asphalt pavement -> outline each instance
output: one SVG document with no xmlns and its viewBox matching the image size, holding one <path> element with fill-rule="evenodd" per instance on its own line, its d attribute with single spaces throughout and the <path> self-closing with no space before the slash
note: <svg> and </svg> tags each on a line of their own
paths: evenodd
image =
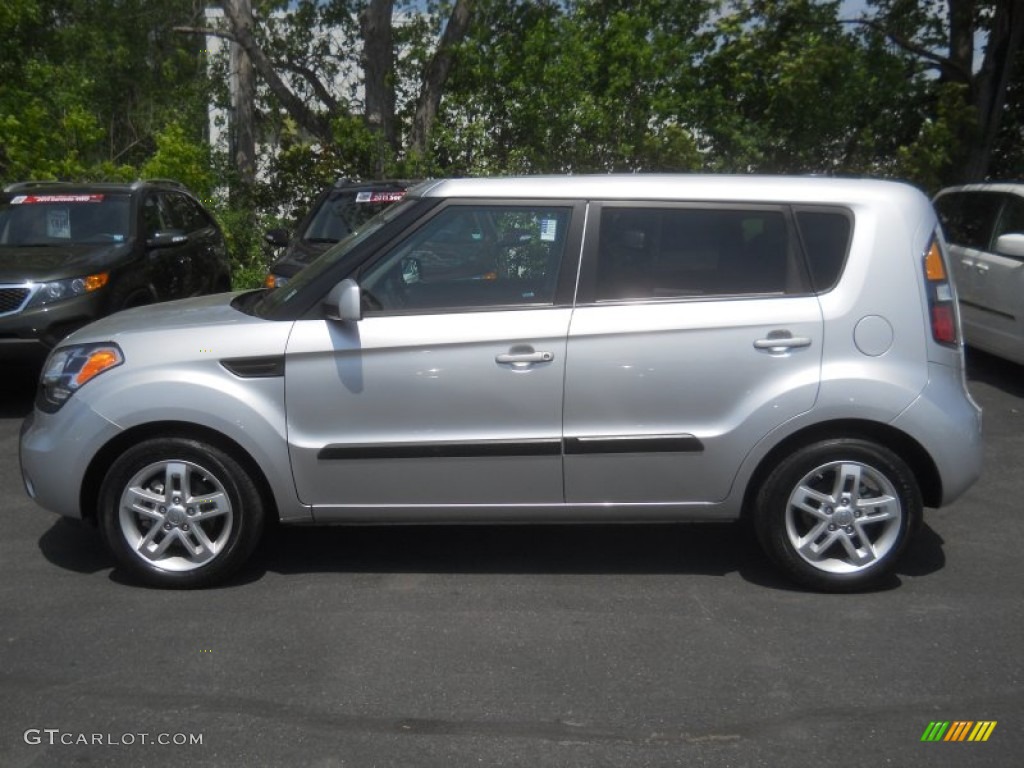
<svg viewBox="0 0 1024 768">
<path fill-rule="evenodd" d="M 247 766 L 610 766 L 1018 766 L 1024 753 L 1024 570 L 1022 502 L 1024 495 L 1024 368 L 973 352 L 969 359 L 971 391 L 985 409 L 986 466 L 983 478 L 955 506 L 926 513 L 926 525 L 887 589 L 854 596 L 802 592 L 782 580 L 739 525 L 274 529 L 250 568 L 225 587 L 191 593 L 134 587 L 121 576 L 91 527 L 44 512 L 24 495 L 17 465 L 18 428 L 31 406 L 33 372 L 4 364 L 0 408 L 0 766 Z M 996 722 L 986 742 L 921 741 L 932 722 Z"/>
</svg>

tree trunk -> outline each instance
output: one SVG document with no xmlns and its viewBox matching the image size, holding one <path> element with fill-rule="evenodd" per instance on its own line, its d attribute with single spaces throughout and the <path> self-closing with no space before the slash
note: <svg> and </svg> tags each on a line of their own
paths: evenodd
<svg viewBox="0 0 1024 768">
<path fill-rule="evenodd" d="M 969 77 L 973 70 L 974 35 L 975 29 L 975 0 L 948 0 L 949 14 L 949 58 L 959 70 Z"/>
<path fill-rule="evenodd" d="M 246 198 L 256 179 L 256 156 L 254 122 L 255 84 L 255 74 L 250 56 L 238 43 L 231 43 L 231 65 L 234 76 L 234 87 L 232 91 L 232 147 L 236 170 L 242 187 L 242 196 Z M 250 0 L 227 0 L 232 6 L 232 11 L 240 27 L 244 27 L 250 37 L 253 23 Z"/>
<path fill-rule="evenodd" d="M 248 26 L 236 7 L 239 2 L 245 2 L 248 6 L 248 0 L 225 0 L 223 8 L 231 29 L 231 36 L 250 57 L 256 70 L 287 112 L 301 127 L 324 143 L 332 142 L 331 125 L 328 117 L 309 108 L 284 82 L 275 69 L 274 65 L 260 47 L 252 32 L 252 14 L 248 14 Z"/>
<path fill-rule="evenodd" d="M 365 104 L 365 119 L 370 128 L 379 134 L 385 146 L 396 152 L 399 147 L 395 128 L 394 51 L 392 27 L 392 15 L 394 0 L 371 0 L 360 15 L 360 28 L 363 41 L 362 62 L 364 70 Z M 382 151 L 377 162 L 376 176 L 384 176 L 384 152 Z"/>
<path fill-rule="evenodd" d="M 472 16 L 475 0 L 457 0 L 446 25 L 437 48 L 424 73 L 415 112 L 409 149 L 415 154 L 425 155 L 429 147 L 429 140 L 439 107 L 443 90 L 452 66 L 456 46 L 465 38 Z"/>
<path fill-rule="evenodd" d="M 969 144 L 962 173 L 963 181 L 967 182 L 984 180 L 988 176 L 992 152 L 999 132 L 1013 69 L 1024 41 L 1024 5 L 1018 0 L 1002 0 L 995 10 L 982 67 L 975 77 L 972 86 L 973 103 L 977 114 L 978 124 L 977 140 Z"/>
</svg>

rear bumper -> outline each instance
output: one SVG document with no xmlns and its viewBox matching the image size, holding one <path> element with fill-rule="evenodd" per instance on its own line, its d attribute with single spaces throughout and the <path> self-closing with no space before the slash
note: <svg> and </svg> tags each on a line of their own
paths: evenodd
<svg viewBox="0 0 1024 768">
<path fill-rule="evenodd" d="M 927 446 L 942 482 L 940 506 L 952 504 L 981 476 L 983 451 L 982 438 L 982 411 L 967 391 L 960 371 L 941 364 L 929 363 L 929 382 L 919 397 L 892 422 L 894 426 L 912 436 L 922 445 Z"/>
</svg>

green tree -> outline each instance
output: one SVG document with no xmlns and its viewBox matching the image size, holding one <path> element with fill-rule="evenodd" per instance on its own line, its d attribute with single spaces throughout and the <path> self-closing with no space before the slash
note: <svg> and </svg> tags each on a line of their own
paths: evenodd
<svg viewBox="0 0 1024 768">
<path fill-rule="evenodd" d="M 189 128 L 192 139 L 201 140 L 205 123 L 206 86 L 200 46 L 171 33 L 172 27 L 201 14 L 201 5 L 193 0 L 8 0 L 0 11 L 0 32 L 6 43 L 0 51 L 0 179 L 49 178 L 126 178 L 155 150 L 155 134 L 174 119 Z"/>
<path fill-rule="evenodd" d="M 292 126 L 321 148 L 349 138 L 356 156 L 365 161 L 354 175 L 379 177 L 398 167 L 403 155 L 420 156 L 432 133 L 438 107 L 451 70 L 453 56 L 468 27 L 476 0 L 419 3 L 411 1 L 397 5 L 393 0 L 267 0 L 254 4 L 251 18 L 245 11 L 246 3 L 223 2 L 224 24 L 210 27 L 181 26 L 178 32 L 224 37 L 246 53 L 265 88 L 258 98 L 266 136 Z M 403 56 L 423 63 L 412 73 L 417 83 L 412 87 L 398 78 L 410 68 L 396 66 Z M 398 120 L 399 112 L 407 116 L 404 126 Z M 365 130 L 355 129 L 356 117 Z"/>
<path fill-rule="evenodd" d="M 922 100 L 921 83 L 911 75 L 907 58 L 891 51 L 877 35 L 863 34 L 838 24 L 839 3 L 807 0 L 755 0 L 718 19 L 714 30 L 715 48 L 701 65 L 698 103 L 705 148 L 711 169 L 738 172 L 793 172 L 894 174 L 897 149 L 916 132 Z"/>
<path fill-rule="evenodd" d="M 692 92 L 693 73 L 707 43 L 699 32 L 712 4 L 701 2 L 581 0 L 574 2 L 491 2 L 482 4 L 465 43 L 460 50 L 441 119 L 442 131 L 433 147 L 438 169 L 448 173 L 685 170 L 700 164 L 692 131 L 681 108 Z"/>
<path fill-rule="evenodd" d="M 1024 46 L 1024 3 L 1019 0 L 872 0 L 874 13 L 854 22 L 874 31 L 916 61 L 920 70 L 934 73 L 928 80 L 930 100 L 919 136 L 903 149 L 902 156 L 910 161 L 908 172 L 931 180 L 933 185 L 981 180 L 992 175 L 993 154 L 1000 139 L 1010 91 L 1022 76 L 1020 52 Z M 985 41 L 979 62 L 975 49 L 979 37 Z"/>
</svg>

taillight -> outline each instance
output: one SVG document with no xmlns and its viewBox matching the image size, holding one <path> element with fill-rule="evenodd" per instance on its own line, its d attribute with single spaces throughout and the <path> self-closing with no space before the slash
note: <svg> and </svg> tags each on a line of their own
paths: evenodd
<svg viewBox="0 0 1024 768">
<path fill-rule="evenodd" d="M 943 254 L 937 240 L 933 238 L 923 260 L 923 267 L 926 283 L 931 329 L 934 340 L 939 343 L 954 346 L 959 345 L 959 329 L 957 324 L 952 285 L 950 284 Z"/>
</svg>

